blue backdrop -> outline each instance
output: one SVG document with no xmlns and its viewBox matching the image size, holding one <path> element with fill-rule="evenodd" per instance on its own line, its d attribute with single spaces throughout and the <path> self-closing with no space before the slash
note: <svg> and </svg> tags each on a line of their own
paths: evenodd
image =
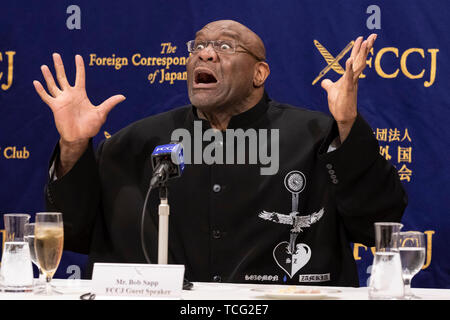
<svg viewBox="0 0 450 320">
<path fill-rule="evenodd" d="M 58 138 L 51 112 L 34 91 L 32 80 L 43 80 L 39 67 L 45 63 L 53 70 L 51 54 L 56 51 L 62 55 L 68 77 L 73 85 L 75 75 L 74 54 L 81 54 L 85 60 L 88 96 L 95 105 L 114 94 L 124 94 L 128 99 L 112 110 L 102 130 L 95 139 L 96 143 L 135 120 L 188 103 L 185 76 L 184 58 L 188 56 L 185 44 L 206 23 L 220 19 L 234 19 L 246 25 L 259 34 L 265 43 L 271 71 L 267 84 L 268 95 L 279 101 L 328 112 L 326 95 L 319 83 L 312 85 L 312 81 L 327 64 L 325 49 L 333 58 L 354 38 L 376 32 L 378 36 L 359 85 L 358 108 L 371 125 L 380 144 L 380 153 L 395 165 L 409 195 L 409 204 L 404 216 L 404 230 L 420 230 L 427 234 L 427 258 L 423 269 L 413 280 L 413 287 L 450 288 L 450 258 L 447 250 L 450 240 L 450 223 L 447 185 L 450 171 L 448 166 L 450 133 L 448 128 L 450 93 L 449 57 L 450 3 L 446 1 L 393 1 L 327 1 L 323 0 L 281 1 L 203 1 L 197 0 L 105 1 L 41 1 L 1 1 L 0 6 L 0 214 L 15 212 L 35 213 L 44 210 L 44 185 L 46 181 L 48 160 Z M 86 260 L 86 256 L 65 251 L 56 278 L 78 277 Z M 362 285 L 366 284 L 373 258 L 371 249 L 355 243 L 353 252 L 358 265 Z M 326 77 L 336 80 L 340 76 L 338 69 L 327 72 Z M 375 11 L 367 8 L 376 4 Z M 343 67 L 348 54 L 340 63 Z"/>
</svg>

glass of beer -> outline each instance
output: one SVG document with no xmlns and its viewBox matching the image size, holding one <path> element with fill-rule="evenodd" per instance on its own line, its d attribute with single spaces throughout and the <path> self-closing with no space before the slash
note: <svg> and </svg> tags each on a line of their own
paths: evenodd
<svg viewBox="0 0 450 320">
<path fill-rule="evenodd" d="M 60 262 L 63 250 L 63 246 L 64 238 L 62 213 L 58 212 L 41 212 L 36 214 L 35 223 L 35 248 L 37 261 L 45 277 L 46 283 L 45 288 L 41 291 L 35 292 L 38 294 L 52 295 L 61 293 L 55 290 L 50 284 L 51 281 L 57 269 Z"/>
</svg>

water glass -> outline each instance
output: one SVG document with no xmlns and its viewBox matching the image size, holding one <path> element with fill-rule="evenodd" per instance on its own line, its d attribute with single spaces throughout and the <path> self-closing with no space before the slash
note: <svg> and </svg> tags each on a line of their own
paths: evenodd
<svg viewBox="0 0 450 320">
<path fill-rule="evenodd" d="M 369 299 L 402 299 L 404 294 L 404 290 L 401 265 L 401 261 L 397 242 L 394 235 L 400 231 L 403 225 L 399 223 L 389 222 L 383 222 L 379 223 L 375 223 L 375 238 L 376 250 L 372 266 L 371 276 L 369 282 Z"/>
<path fill-rule="evenodd" d="M 3 250 L 0 274 L 0 282 L 1 290 L 5 292 L 31 292 L 33 287 L 33 272 L 29 246 L 25 239 L 25 224 L 30 220 L 30 215 L 18 213 L 18 214 L 12 213 L 14 214 L 4 214 L 5 236 L 5 241 Z"/>
<path fill-rule="evenodd" d="M 411 288 L 411 279 L 420 271 L 424 264 L 425 260 L 425 238 L 423 232 L 410 231 L 405 232 L 399 232 L 396 236 L 401 259 L 403 282 L 404 280 L 405 299 L 421 299 L 412 293 Z"/>
<path fill-rule="evenodd" d="M 26 223 L 25 226 L 25 237 L 24 235 L 25 240 L 28 244 L 30 249 L 30 254 L 32 263 L 38 268 L 39 273 L 39 277 L 35 282 L 34 287 L 35 285 L 35 289 L 38 289 L 45 285 L 45 281 L 44 276 L 37 260 L 35 246 L 35 223 Z"/>
</svg>

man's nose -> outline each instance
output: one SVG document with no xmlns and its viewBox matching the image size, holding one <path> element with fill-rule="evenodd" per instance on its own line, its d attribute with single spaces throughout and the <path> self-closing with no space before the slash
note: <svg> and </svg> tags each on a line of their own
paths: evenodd
<svg viewBox="0 0 450 320">
<path fill-rule="evenodd" d="M 216 52 L 211 43 L 209 43 L 206 48 L 205 48 L 198 53 L 199 54 L 199 58 L 203 61 L 210 61 L 214 62 L 216 61 L 218 57 Z"/>
</svg>

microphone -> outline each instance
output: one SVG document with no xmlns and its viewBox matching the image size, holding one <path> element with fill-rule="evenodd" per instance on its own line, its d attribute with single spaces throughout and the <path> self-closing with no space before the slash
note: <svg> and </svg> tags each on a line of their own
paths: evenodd
<svg viewBox="0 0 450 320">
<path fill-rule="evenodd" d="M 184 170 L 184 164 L 183 147 L 181 143 L 175 142 L 169 144 L 156 146 L 151 156 L 153 172 L 149 188 L 146 195 L 143 207 L 141 221 L 141 244 L 146 261 L 150 264 L 151 262 L 148 256 L 144 238 L 144 224 L 145 210 L 151 190 L 156 187 L 160 187 L 160 197 L 161 203 L 159 207 L 158 254 L 158 264 L 167 264 L 168 246 L 168 221 L 169 215 L 168 192 L 166 182 L 170 179 L 180 177 Z M 188 290 L 192 288 L 193 284 L 184 277 L 183 285 L 183 289 Z"/>
<path fill-rule="evenodd" d="M 181 143 L 172 143 L 170 144 L 156 146 L 151 156 L 151 160 L 153 169 L 153 173 L 150 184 L 151 188 L 157 187 L 162 185 L 169 179 L 173 178 L 180 177 L 184 170 L 184 166 L 183 147 Z"/>
</svg>

